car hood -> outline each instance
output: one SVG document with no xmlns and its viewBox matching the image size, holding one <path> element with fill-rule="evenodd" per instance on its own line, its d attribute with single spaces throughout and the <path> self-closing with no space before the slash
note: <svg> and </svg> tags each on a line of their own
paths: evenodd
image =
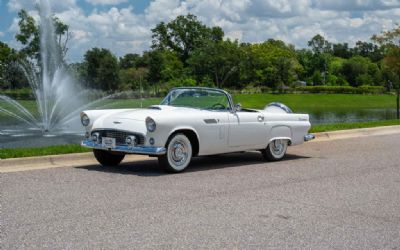
<svg viewBox="0 0 400 250">
<path fill-rule="evenodd" d="M 163 114 L 164 115 L 168 112 L 172 112 L 176 111 L 181 108 L 174 107 L 170 106 L 158 105 L 153 105 L 148 108 L 138 109 L 134 109 L 116 110 L 111 114 L 106 115 L 107 119 L 118 121 L 119 120 L 128 120 L 145 121 L 146 117 L 151 117 L 158 116 Z"/>
<path fill-rule="evenodd" d="M 103 114 L 98 117 L 94 122 L 92 129 L 101 129 L 105 128 L 116 129 L 124 129 L 136 127 L 143 127 L 143 131 L 145 128 L 145 121 L 147 117 L 152 117 L 157 123 L 161 119 L 180 119 L 180 117 L 186 117 L 189 115 L 196 116 L 208 111 L 190 108 L 182 107 L 176 107 L 164 105 L 153 105 L 148 108 L 138 109 L 124 109 L 104 110 L 100 110 Z"/>
</svg>

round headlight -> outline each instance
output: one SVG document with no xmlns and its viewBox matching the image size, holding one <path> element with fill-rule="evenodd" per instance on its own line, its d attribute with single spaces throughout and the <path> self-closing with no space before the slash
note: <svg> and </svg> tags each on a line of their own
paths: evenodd
<svg viewBox="0 0 400 250">
<path fill-rule="evenodd" d="M 146 126 L 148 131 L 150 132 L 154 132 L 156 129 L 156 124 L 154 120 L 152 118 L 148 117 L 146 119 Z"/>
<path fill-rule="evenodd" d="M 90 121 L 89 117 L 85 114 L 84 113 L 81 117 L 81 122 L 83 126 L 88 126 L 90 122 Z"/>
</svg>

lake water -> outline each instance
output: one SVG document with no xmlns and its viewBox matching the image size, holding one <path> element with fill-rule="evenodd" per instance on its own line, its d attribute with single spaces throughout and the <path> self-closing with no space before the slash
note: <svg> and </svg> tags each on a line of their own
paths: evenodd
<svg viewBox="0 0 400 250">
<path fill-rule="evenodd" d="M 372 121 L 387 120 L 392 119 L 396 119 L 396 109 L 360 109 L 358 110 L 327 110 L 305 111 L 303 112 L 310 114 L 310 120 L 312 124 L 322 124 L 343 123 L 361 122 Z"/>
<path fill-rule="evenodd" d="M 0 148 L 34 147 L 38 147 L 52 145 L 57 145 L 79 143 L 83 137 L 84 131 L 66 134 L 54 133 L 50 133 L 43 136 L 41 131 L 33 128 L 28 128 L 17 124 L 13 124 L 13 122 L 7 119 L 7 120 L 0 121 Z M 361 109 L 359 110 L 323 110 L 305 111 L 299 110 L 298 113 L 306 113 L 310 114 L 310 120 L 312 124 L 321 124 L 344 123 L 371 121 L 394 119 L 396 118 L 396 109 Z"/>
</svg>

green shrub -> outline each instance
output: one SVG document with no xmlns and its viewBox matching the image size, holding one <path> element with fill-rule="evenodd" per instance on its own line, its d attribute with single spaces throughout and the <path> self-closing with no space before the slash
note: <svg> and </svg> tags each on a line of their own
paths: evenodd
<svg viewBox="0 0 400 250">
<path fill-rule="evenodd" d="M 261 87 L 257 87 L 252 85 L 249 85 L 247 86 L 240 91 L 241 94 L 251 94 L 262 93 L 262 89 Z"/>
<path fill-rule="evenodd" d="M 29 88 L 23 88 L 21 89 L 2 90 L 1 90 L 0 94 L 5 95 L 11 98 L 19 100 L 25 100 L 34 99 L 34 94 L 33 94 L 31 89 Z"/>
<path fill-rule="evenodd" d="M 359 93 L 376 94 L 383 94 L 385 91 L 385 87 L 381 86 L 373 86 L 367 85 L 363 85 L 356 88 L 361 92 Z"/>
<path fill-rule="evenodd" d="M 375 86 L 363 85 L 359 87 L 343 86 L 311 86 L 299 87 L 295 88 L 296 93 L 297 92 L 308 93 L 318 93 L 339 94 L 382 94 L 385 92 L 385 88 L 381 86 Z"/>
<path fill-rule="evenodd" d="M 268 87 L 264 86 L 261 86 L 261 92 L 264 93 L 271 93 L 272 91 L 272 89 Z"/>
</svg>

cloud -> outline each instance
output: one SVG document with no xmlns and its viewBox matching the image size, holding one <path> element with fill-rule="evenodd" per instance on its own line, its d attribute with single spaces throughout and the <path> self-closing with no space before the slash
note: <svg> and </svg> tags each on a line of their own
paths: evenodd
<svg viewBox="0 0 400 250">
<path fill-rule="evenodd" d="M 71 8 L 76 8 L 76 0 L 64 0 L 60 1 L 40 0 L 10 0 L 7 5 L 9 11 L 12 12 L 17 12 L 22 9 L 28 10 L 32 10 L 37 9 L 37 7 L 41 1 L 48 1 L 51 6 L 53 11 L 57 12 L 65 10 Z"/>
<path fill-rule="evenodd" d="M 319 0 L 315 0 L 315 6 L 320 9 L 330 10 L 347 11 L 369 11 L 380 10 L 385 9 L 396 8 L 400 7 L 400 0 L 337 0 L 333 1 Z"/>
<path fill-rule="evenodd" d="M 28 9 L 33 9 L 35 5 L 35 1 L 25 0 L 10 0 L 7 4 L 9 11 L 14 11 L 12 12 L 18 11 L 23 8 Z"/>
<path fill-rule="evenodd" d="M 127 2 L 127 0 L 84 0 L 87 2 L 93 5 L 116 5 Z"/>
<path fill-rule="evenodd" d="M 309 40 L 316 34 L 320 34 L 332 42 L 346 42 L 353 46 L 357 40 L 368 41 L 373 34 L 395 27 L 395 22 L 400 16 L 400 5 L 399 0 L 337 0 L 333 1 L 313 0 L 186 0 L 152 0 L 144 11 L 138 13 L 133 6 L 117 5 L 127 0 L 85 0 L 91 4 L 104 5 L 100 7 L 84 5 L 74 0 L 52 1 L 57 16 L 70 27 L 71 37 L 69 44 L 69 57 L 72 62 L 81 60 L 86 50 L 95 47 L 103 47 L 109 49 L 119 56 L 129 53 L 140 53 L 150 48 L 151 42 L 151 30 L 160 22 L 169 22 L 177 16 L 191 13 L 197 16 L 199 20 L 209 26 L 221 26 L 228 38 L 237 39 L 242 42 L 262 42 L 270 38 L 280 39 L 297 47 L 306 47 Z M 26 6 L 35 17 L 34 4 L 29 0 L 9 0 L 8 7 L 10 11 L 16 11 L 21 6 Z M 18 29 L 16 18 L 8 31 L 14 32 Z M 107 6 L 107 4 L 116 4 L 113 6 Z"/>
<path fill-rule="evenodd" d="M 3 37 L 4 35 L 4 33 L 0 31 L 0 37 Z"/>
</svg>

